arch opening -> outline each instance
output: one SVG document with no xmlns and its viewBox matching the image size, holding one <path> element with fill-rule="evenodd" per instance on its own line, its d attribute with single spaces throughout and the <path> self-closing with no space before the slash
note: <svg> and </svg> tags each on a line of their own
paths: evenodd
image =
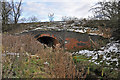
<svg viewBox="0 0 120 80">
<path fill-rule="evenodd" d="M 47 36 L 43 36 L 41 37 L 40 37 L 37 39 L 40 43 L 45 44 L 49 47 L 53 47 L 53 49 L 56 45 L 57 44 L 59 43 L 58 40 L 55 39 L 55 38 Z"/>
</svg>

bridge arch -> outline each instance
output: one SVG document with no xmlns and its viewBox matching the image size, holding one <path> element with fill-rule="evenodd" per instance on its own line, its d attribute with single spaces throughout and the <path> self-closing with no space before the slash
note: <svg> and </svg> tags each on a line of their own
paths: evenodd
<svg viewBox="0 0 120 80">
<path fill-rule="evenodd" d="M 42 35 L 44 34 L 40 35 L 41 36 L 37 37 L 37 39 L 40 43 L 45 44 L 49 47 L 54 47 L 57 46 L 55 45 L 59 43 L 59 42 L 56 37 L 52 36 L 54 35 L 51 36 L 47 34 Z"/>
</svg>

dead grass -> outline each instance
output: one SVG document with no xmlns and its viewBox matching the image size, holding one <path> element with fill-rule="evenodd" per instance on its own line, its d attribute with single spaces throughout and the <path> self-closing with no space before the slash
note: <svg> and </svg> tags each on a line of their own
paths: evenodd
<svg viewBox="0 0 120 80">
<path fill-rule="evenodd" d="M 22 50 L 20 49 L 24 49 L 21 51 L 27 52 L 33 54 L 37 53 L 37 52 L 42 50 L 43 46 L 37 41 L 32 37 L 29 35 L 16 36 L 10 35 L 3 35 L 2 41 L 4 42 L 2 42 L 4 51 L 13 52 L 18 53 Z"/>
<path fill-rule="evenodd" d="M 87 74 L 86 74 L 83 76 L 84 71 L 83 69 L 81 73 L 78 69 L 77 70 L 75 63 L 74 64 L 72 56 L 70 52 L 65 52 L 64 49 L 58 47 L 60 46 L 58 44 L 54 50 L 52 48 L 48 47 L 44 49 L 43 45 L 39 42 L 29 35 L 16 36 L 10 35 L 3 35 L 3 39 L 2 37 L 3 43 L 3 51 L 2 49 L 3 54 L 5 54 L 11 52 L 16 53 L 20 53 L 19 58 L 16 57 L 18 56 L 4 56 L 3 59 L 3 66 L 8 66 L 10 67 L 4 68 L 3 73 L 3 77 L 15 77 L 22 78 L 26 77 L 30 78 L 42 78 L 40 77 L 49 78 L 82 78 L 84 77 L 85 78 Z M 31 69 L 35 71 L 33 71 L 31 73 Z M 20 67 L 21 71 L 19 69 Z M 27 71 L 26 69 L 27 66 Z M 15 73 L 14 75 L 12 74 Z M 8 73 L 5 73 L 6 72 Z"/>
<path fill-rule="evenodd" d="M 98 30 L 94 31 L 92 31 L 89 29 L 88 28 L 87 33 L 96 33 L 96 34 L 104 37 L 105 38 L 110 38 L 112 34 L 111 31 L 111 29 L 109 28 L 104 28 L 100 26 L 98 26 Z"/>
</svg>

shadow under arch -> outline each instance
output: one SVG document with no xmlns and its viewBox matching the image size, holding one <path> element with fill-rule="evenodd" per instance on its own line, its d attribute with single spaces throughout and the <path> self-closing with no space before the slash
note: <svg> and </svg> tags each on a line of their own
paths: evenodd
<svg viewBox="0 0 120 80">
<path fill-rule="evenodd" d="M 56 39 L 52 37 L 48 36 L 42 36 L 36 39 L 40 42 L 40 43 L 45 44 L 49 47 L 53 47 L 53 49 L 56 45 L 57 44 L 60 42 Z"/>
</svg>

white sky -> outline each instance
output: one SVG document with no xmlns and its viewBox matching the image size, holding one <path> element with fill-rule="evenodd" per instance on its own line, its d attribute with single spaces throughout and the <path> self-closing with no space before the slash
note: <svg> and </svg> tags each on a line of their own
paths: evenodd
<svg viewBox="0 0 120 80">
<path fill-rule="evenodd" d="M 94 4 L 100 1 L 104 1 L 102 0 L 23 0 L 22 11 L 23 12 L 21 17 L 19 18 L 23 18 L 23 17 L 27 18 L 31 16 L 36 16 L 39 20 L 43 21 L 47 21 L 49 20 L 48 18 L 48 14 L 50 13 L 54 13 L 54 20 L 61 20 L 61 19 L 63 16 L 83 18 L 87 18 L 87 17 L 92 15 L 92 12 L 89 12 L 89 11 L 93 5 L 96 5 Z M 17 2 L 20 0 L 13 0 Z M 11 0 L 6 0 L 9 1 Z M 109 0 L 105 0 L 107 1 Z"/>
</svg>

